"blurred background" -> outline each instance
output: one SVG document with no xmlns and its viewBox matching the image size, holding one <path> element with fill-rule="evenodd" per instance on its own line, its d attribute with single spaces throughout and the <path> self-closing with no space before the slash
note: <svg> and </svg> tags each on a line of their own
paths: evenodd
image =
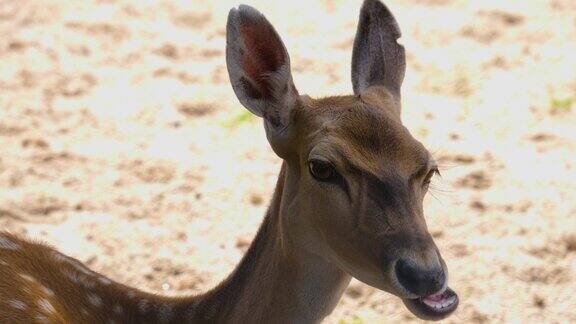
<svg viewBox="0 0 576 324">
<path fill-rule="evenodd" d="M 43 240 L 116 280 L 152 292 L 174 295 L 202 292 L 224 278 L 244 254 L 265 212 L 281 164 L 267 144 L 261 124 L 238 103 L 229 84 L 224 59 L 226 14 L 239 1 L 144 1 L 0 0 L 0 228 Z M 429 227 L 449 266 L 451 286 L 461 295 L 460 309 L 447 323 L 576 323 L 576 56 L 576 0 L 493 1 L 433 0 L 386 1 L 401 25 L 408 64 L 403 90 L 403 120 L 415 137 L 427 145 L 441 165 L 442 179 L 437 179 L 425 204 Z M 350 58 L 360 1 L 336 0 L 312 1 L 245 1 L 264 13 L 282 36 L 290 53 L 296 87 L 313 97 L 351 93 Z M 398 299 L 354 280 L 327 323 L 417 322 Z"/>
</svg>

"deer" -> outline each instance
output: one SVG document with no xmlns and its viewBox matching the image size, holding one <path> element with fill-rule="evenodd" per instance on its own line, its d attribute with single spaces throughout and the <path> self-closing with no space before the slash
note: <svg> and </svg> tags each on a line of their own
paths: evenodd
<svg viewBox="0 0 576 324">
<path fill-rule="evenodd" d="M 314 99 L 299 93 L 292 79 L 289 55 L 278 33 L 263 15 L 252 7 L 242 5 L 229 11 L 226 30 L 226 62 L 232 88 L 240 103 L 252 113 L 262 118 L 267 139 L 274 153 L 283 160 L 269 208 L 254 239 L 238 265 L 226 279 L 214 288 L 200 295 L 172 297 L 149 293 L 116 282 L 49 246 L 0 231 L 0 323 L 319 323 L 334 310 L 353 277 L 366 284 L 398 297 L 415 316 L 425 320 L 440 320 L 452 314 L 459 304 L 458 295 L 449 287 L 447 266 L 427 228 L 423 210 L 423 201 L 433 176 L 439 173 L 437 164 L 424 146 L 413 137 L 401 121 L 401 89 L 406 67 L 404 47 L 398 43 L 401 33 L 396 20 L 388 8 L 378 0 L 365 0 L 362 5 L 356 34 L 353 45 L 351 75 L 354 94 Z"/>
</svg>

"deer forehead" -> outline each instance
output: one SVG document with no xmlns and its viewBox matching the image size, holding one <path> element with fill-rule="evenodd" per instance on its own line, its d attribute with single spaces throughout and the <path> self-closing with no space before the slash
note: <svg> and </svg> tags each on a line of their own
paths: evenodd
<svg viewBox="0 0 576 324">
<path fill-rule="evenodd" d="M 381 174 L 392 171 L 409 174 L 414 170 L 428 163 L 430 157 L 429 153 L 421 143 L 415 139 L 399 120 L 385 108 L 364 102 L 357 96 L 346 96 L 344 97 L 331 97 L 319 99 L 309 99 L 305 101 L 302 109 L 305 113 L 306 125 L 308 133 L 310 154 L 319 154 L 327 158 L 344 159 L 350 164 L 372 173 Z"/>
</svg>

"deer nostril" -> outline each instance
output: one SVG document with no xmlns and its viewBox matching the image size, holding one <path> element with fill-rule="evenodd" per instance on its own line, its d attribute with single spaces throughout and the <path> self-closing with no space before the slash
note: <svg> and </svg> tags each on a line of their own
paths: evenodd
<svg viewBox="0 0 576 324">
<path fill-rule="evenodd" d="M 426 296 L 437 292 L 443 288 L 446 280 L 446 276 L 444 270 L 440 267 L 429 269 L 425 269 L 408 260 L 401 259 L 397 261 L 395 270 L 398 280 L 403 287 L 410 292 L 419 296 Z"/>
</svg>

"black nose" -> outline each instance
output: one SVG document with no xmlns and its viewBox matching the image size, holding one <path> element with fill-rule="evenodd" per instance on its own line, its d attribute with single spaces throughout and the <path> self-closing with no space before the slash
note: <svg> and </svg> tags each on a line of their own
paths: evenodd
<svg viewBox="0 0 576 324">
<path fill-rule="evenodd" d="M 438 266 L 431 268 L 420 267 L 413 261 L 401 259 L 396 262 L 396 275 L 402 286 L 412 293 L 419 296 L 426 296 L 438 292 L 444 285 L 446 281 L 446 276 L 442 267 L 438 263 Z"/>
</svg>

